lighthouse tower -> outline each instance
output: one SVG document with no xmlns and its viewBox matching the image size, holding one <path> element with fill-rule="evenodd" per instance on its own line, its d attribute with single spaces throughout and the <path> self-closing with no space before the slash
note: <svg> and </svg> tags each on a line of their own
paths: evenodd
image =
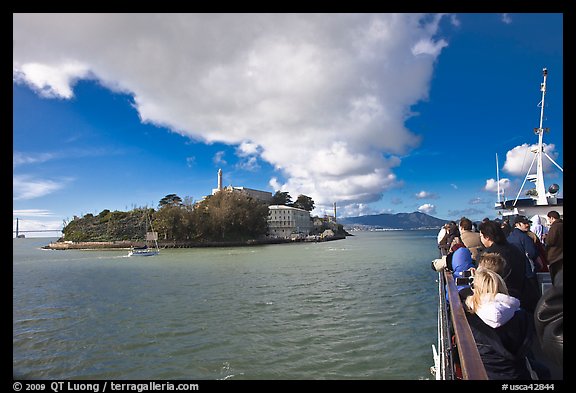
<svg viewBox="0 0 576 393">
<path fill-rule="evenodd" d="M 222 169 L 219 169 L 218 171 L 218 175 L 217 188 L 213 189 L 212 190 L 212 195 L 214 195 L 220 191 L 224 190 L 223 189 L 222 180 Z"/>
<path fill-rule="evenodd" d="M 222 169 L 219 169 L 218 174 L 218 191 L 221 191 L 222 189 Z"/>
</svg>

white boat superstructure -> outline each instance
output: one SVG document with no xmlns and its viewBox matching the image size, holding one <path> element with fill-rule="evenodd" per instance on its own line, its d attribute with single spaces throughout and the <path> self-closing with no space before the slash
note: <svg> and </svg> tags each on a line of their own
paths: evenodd
<svg viewBox="0 0 576 393">
<path fill-rule="evenodd" d="M 500 182 L 498 168 L 498 157 L 496 156 L 497 169 L 498 195 L 498 201 L 495 206 L 498 214 L 504 216 L 523 215 L 528 217 L 539 216 L 545 221 L 546 216 L 549 211 L 556 210 L 563 217 L 563 198 L 558 197 L 559 185 L 554 183 L 546 190 L 544 179 L 543 162 L 544 156 L 548 159 L 563 173 L 563 169 L 544 149 L 543 136 L 545 132 L 549 132 L 549 128 L 543 126 L 546 89 L 546 83 L 548 74 L 548 70 L 544 67 L 543 72 L 543 81 L 540 88 L 542 95 L 541 102 L 539 103 L 540 111 L 540 120 L 539 127 L 534 128 L 534 132 L 538 137 L 538 145 L 531 151 L 534 155 L 532 161 L 522 184 L 514 200 L 507 200 L 501 201 L 501 195 Z M 526 194 L 528 198 L 519 199 L 521 193 L 527 181 L 534 183 L 534 189 L 528 190 Z M 536 163 L 536 173 L 533 173 L 533 168 Z"/>
</svg>

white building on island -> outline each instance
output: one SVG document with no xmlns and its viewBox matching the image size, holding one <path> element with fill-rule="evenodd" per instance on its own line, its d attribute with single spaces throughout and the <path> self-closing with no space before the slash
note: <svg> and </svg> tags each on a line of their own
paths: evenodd
<svg viewBox="0 0 576 393">
<path fill-rule="evenodd" d="M 229 185 L 230 186 L 223 187 L 222 178 L 222 169 L 219 169 L 218 174 L 218 185 L 216 189 L 212 189 L 212 195 L 214 195 L 219 191 L 240 192 L 250 197 L 267 203 L 271 202 L 273 196 L 271 192 L 252 189 L 250 188 L 233 186 Z"/>
<path fill-rule="evenodd" d="M 268 234 L 271 236 L 286 238 L 290 238 L 292 234 L 303 234 L 304 236 L 309 234 L 313 227 L 313 223 L 311 219 L 310 212 L 302 209 L 281 205 L 269 205 L 268 228 Z"/>
</svg>

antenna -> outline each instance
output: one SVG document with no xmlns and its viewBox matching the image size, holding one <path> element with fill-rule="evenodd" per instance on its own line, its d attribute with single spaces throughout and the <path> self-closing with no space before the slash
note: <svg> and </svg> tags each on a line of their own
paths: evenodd
<svg viewBox="0 0 576 393">
<path fill-rule="evenodd" d="M 496 162 L 497 180 L 497 184 L 498 204 L 502 203 L 501 202 L 500 195 L 500 187 L 499 168 L 498 159 L 498 155 L 496 152 Z"/>
<path fill-rule="evenodd" d="M 548 74 L 547 68 L 543 68 L 543 81 L 540 88 L 542 95 L 542 99 L 538 105 L 540 108 L 540 116 L 539 127 L 534 129 L 534 133 L 538 135 L 538 146 L 532 151 L 535 155 L 529 168 L 521 188 L 516 197 L 514 204 L 515 205 L 524 186 L 527 180 L 535 183 L 535 189 L 537 194 L 536 199 L 536 205 L 547 205 L 548 203 L 544 181 L 543 168 L 543 162 L 542 158 L 543 154 L 563 172 L 563 170 L 548 154 L 544 152 L 543 137 L 544 132 L 549 132 L 549 128 L 544 128 L 543 125 L 547 76 Z M 536 175 L 531 175 L 530 173 L 535 162 L 537 166 L 536 171 Z"/>
<path fill-rule="evenodd" d="M 542 126 L 543 124 L 545 101 L 547 73 L 547 68 L 543 68 L 543 81 L 541 84 L 542 99 L 540 103 L 540 117 L 539 128 L 535 129 L 535 131 L 538 135 L 538 145 L 536 153 L 537 165 L 537 170 L 535 182 L 537 195 L 537 205 L 547 205 L 546 192 L 544 183 L 542 158 L 543 146 L 543 134 L 545 130 Z M 547 128 L 546 131 L 550 131 Z"/>
</svg>

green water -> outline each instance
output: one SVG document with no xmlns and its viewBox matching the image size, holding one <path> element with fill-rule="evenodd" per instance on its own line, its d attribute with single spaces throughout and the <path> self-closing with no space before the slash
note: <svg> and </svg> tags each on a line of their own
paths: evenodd
<svg viewBox="0 0 576 393">
<path fill-rule="evenodd" d="M 50 239 L 13 239 L 13 371 L 15 377 L 41 379 L 267 379 L 429 379 L 432 362 L 431 345 L 436 343 L 436 275 L 430 268 L 430 260 L 436 257 L 436 231 L 392 231 L 388 232 L 358 232 L 344 240 L 321 243 L 303 243 L 231 248 L 167 249 L 153 257 L 126 257 L 128 251 L 52 251 L 39 249 Z"/>
</svg>

